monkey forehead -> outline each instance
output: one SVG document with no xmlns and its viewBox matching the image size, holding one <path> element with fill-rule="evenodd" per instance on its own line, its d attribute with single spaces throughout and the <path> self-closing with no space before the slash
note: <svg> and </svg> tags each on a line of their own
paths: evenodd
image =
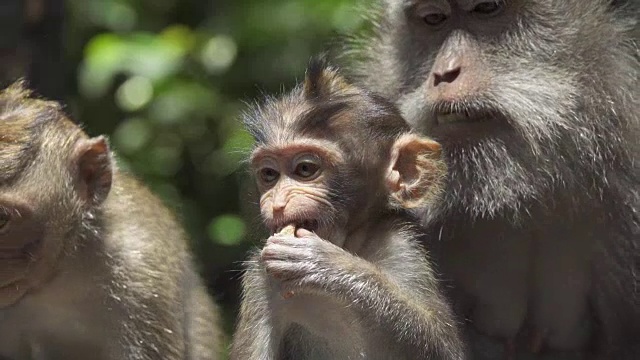
<svg viewBox="0 0 640 360">
<path fill-rule="evenodd" d="M 3 184 L 14 178 L 36 156 L 40 142 L 37 135 L 39 129 L 42 122 L 37 120 L 43 117 L 42 114 L 43 109 L 38 106 L 26 105 L 25 99 L 21 97 L 24 93 L 18 93 L 13 89 L 10 88 L 0 93 L 0 180 Z"/>
<path fill-rule="evenodd" d="M 308 152 L 318 154 L 326 162 L 333 165 L 344 163 L 345 159 L 341 150 L 335 143 L 328 140 L 311 138 L 302 138 L 293 140 L 277 142 L 272 144 L 259 146 L 253 151 L 250 157 L 250 162 L 254 165 L 262 159 L 266 157 L 289 158 L 300 153 Z"/>
<path fill-rule="evenodd" d="M 31 93 L 22 82 L 17 82 L 0 92 L 0 184 L 6 186 L 18 176 L 28 165 L 33 163 L 45 142 L 54 142 L 58 139 L 63 139 L 63 143 L 73 138 L 70 133 L 64 135 L 48 133 L 46 125 L 56 123 L 61 131 L 72 130 L 76 132 L 82 132 L 79 128 L 65 117 L 57 103 L 30 97 Z M 53 146 L 57 148 L 63 148 L 59 146 Z"/>
</svg>

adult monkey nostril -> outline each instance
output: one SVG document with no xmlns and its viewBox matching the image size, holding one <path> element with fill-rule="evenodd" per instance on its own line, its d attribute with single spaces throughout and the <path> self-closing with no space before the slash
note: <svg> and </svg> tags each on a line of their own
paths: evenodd
<svg viewBox="0 0 640 360">
<path fill-rule="evenodd" d="M 441 73 L 434 72 L 434 82 L 433 87 L 437 86 L 441 83 L 445 82 L 446 83 L 451 83 L 455 81 L 459 76 L 461 72 L 461 67 L 457 67 L 453 69 L 445 72 L 441 74 Z"/>
</svg>

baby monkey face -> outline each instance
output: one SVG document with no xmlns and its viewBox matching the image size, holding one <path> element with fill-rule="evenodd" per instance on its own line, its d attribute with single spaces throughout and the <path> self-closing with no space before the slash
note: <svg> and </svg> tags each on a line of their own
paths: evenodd
<svg viewBox="0 0 640 360">
<path fill-rule="evenodd" d="M 262 215 L 266 225 L 274 233 L 279 232 L 284 226 L 291 225 L 328 236 L 328 227 L 337 220 L 339 211 L 334 205 L 335 201 L 331 185 L 337 166 L 342 163 L 342 157 L 334 145 L 319 139 L 307 139 L 271 146 L 263 146 L 256 149 L 253 154 L 251 162 L 260 193 L 260 206 Z"/>
</svg>

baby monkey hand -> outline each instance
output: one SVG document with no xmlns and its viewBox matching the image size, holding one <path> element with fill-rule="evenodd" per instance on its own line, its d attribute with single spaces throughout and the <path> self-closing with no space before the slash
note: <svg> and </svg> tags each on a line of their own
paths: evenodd
<svg viewBox="0 0 640 360">
<path fill-rule="evenodd" d="M 333 278 L 335 279 L 343 264 L 349 264 L 350 254 L 328 241 L 322 239 L 314 233 L 302 228 L 296 230 L 294 226 L 288 226 L 268 239 L 261 253 L 261 259 L 268 274 L 281 282 L 282 293 L 283 297 L 288 298 L 299 293 L 316 293 L 328 291 Z"/>
</svg>

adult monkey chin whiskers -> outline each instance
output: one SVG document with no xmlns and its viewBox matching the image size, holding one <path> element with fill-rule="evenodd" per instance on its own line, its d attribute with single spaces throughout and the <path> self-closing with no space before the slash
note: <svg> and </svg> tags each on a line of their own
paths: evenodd
<svg viewBox="0 0 640 360">
<path fill-rule="evenodd" d="M 375 8 L 373 25 L 349 50 L 354 72 L 361 84 L 396 101 L 405 117 L 415 128 L 441 142 L 449 171 L 444 197 L 438 208 L 424 208 L 420 214 L 432 239 L 442 238 L 441 267 L 457 286 L 451 301 L 462 304 L 458 314 L 468 319 L 472 332 L 504 341 L 506 350 L 493 350 L 510 355 L 562 351 L 618 359 L 637 358 L 640 353 L 640 297 L 633 289 L 640 286 L 637 274 L 640 269 L 639 169 L 636 161 L 640 147 L 640 71 L 638 47 L 638 1 L 576 0 L 530 0 L 494 1 L 428 0 L 420 1 L 380 0 Z M 455 104 L 450 110 L 472 110 L 452 117 L 436 105 L 441 102 Z M 492 352 L 480 349 L 472 336 L 468 343 L 476 357 Z"/>
</svg>

